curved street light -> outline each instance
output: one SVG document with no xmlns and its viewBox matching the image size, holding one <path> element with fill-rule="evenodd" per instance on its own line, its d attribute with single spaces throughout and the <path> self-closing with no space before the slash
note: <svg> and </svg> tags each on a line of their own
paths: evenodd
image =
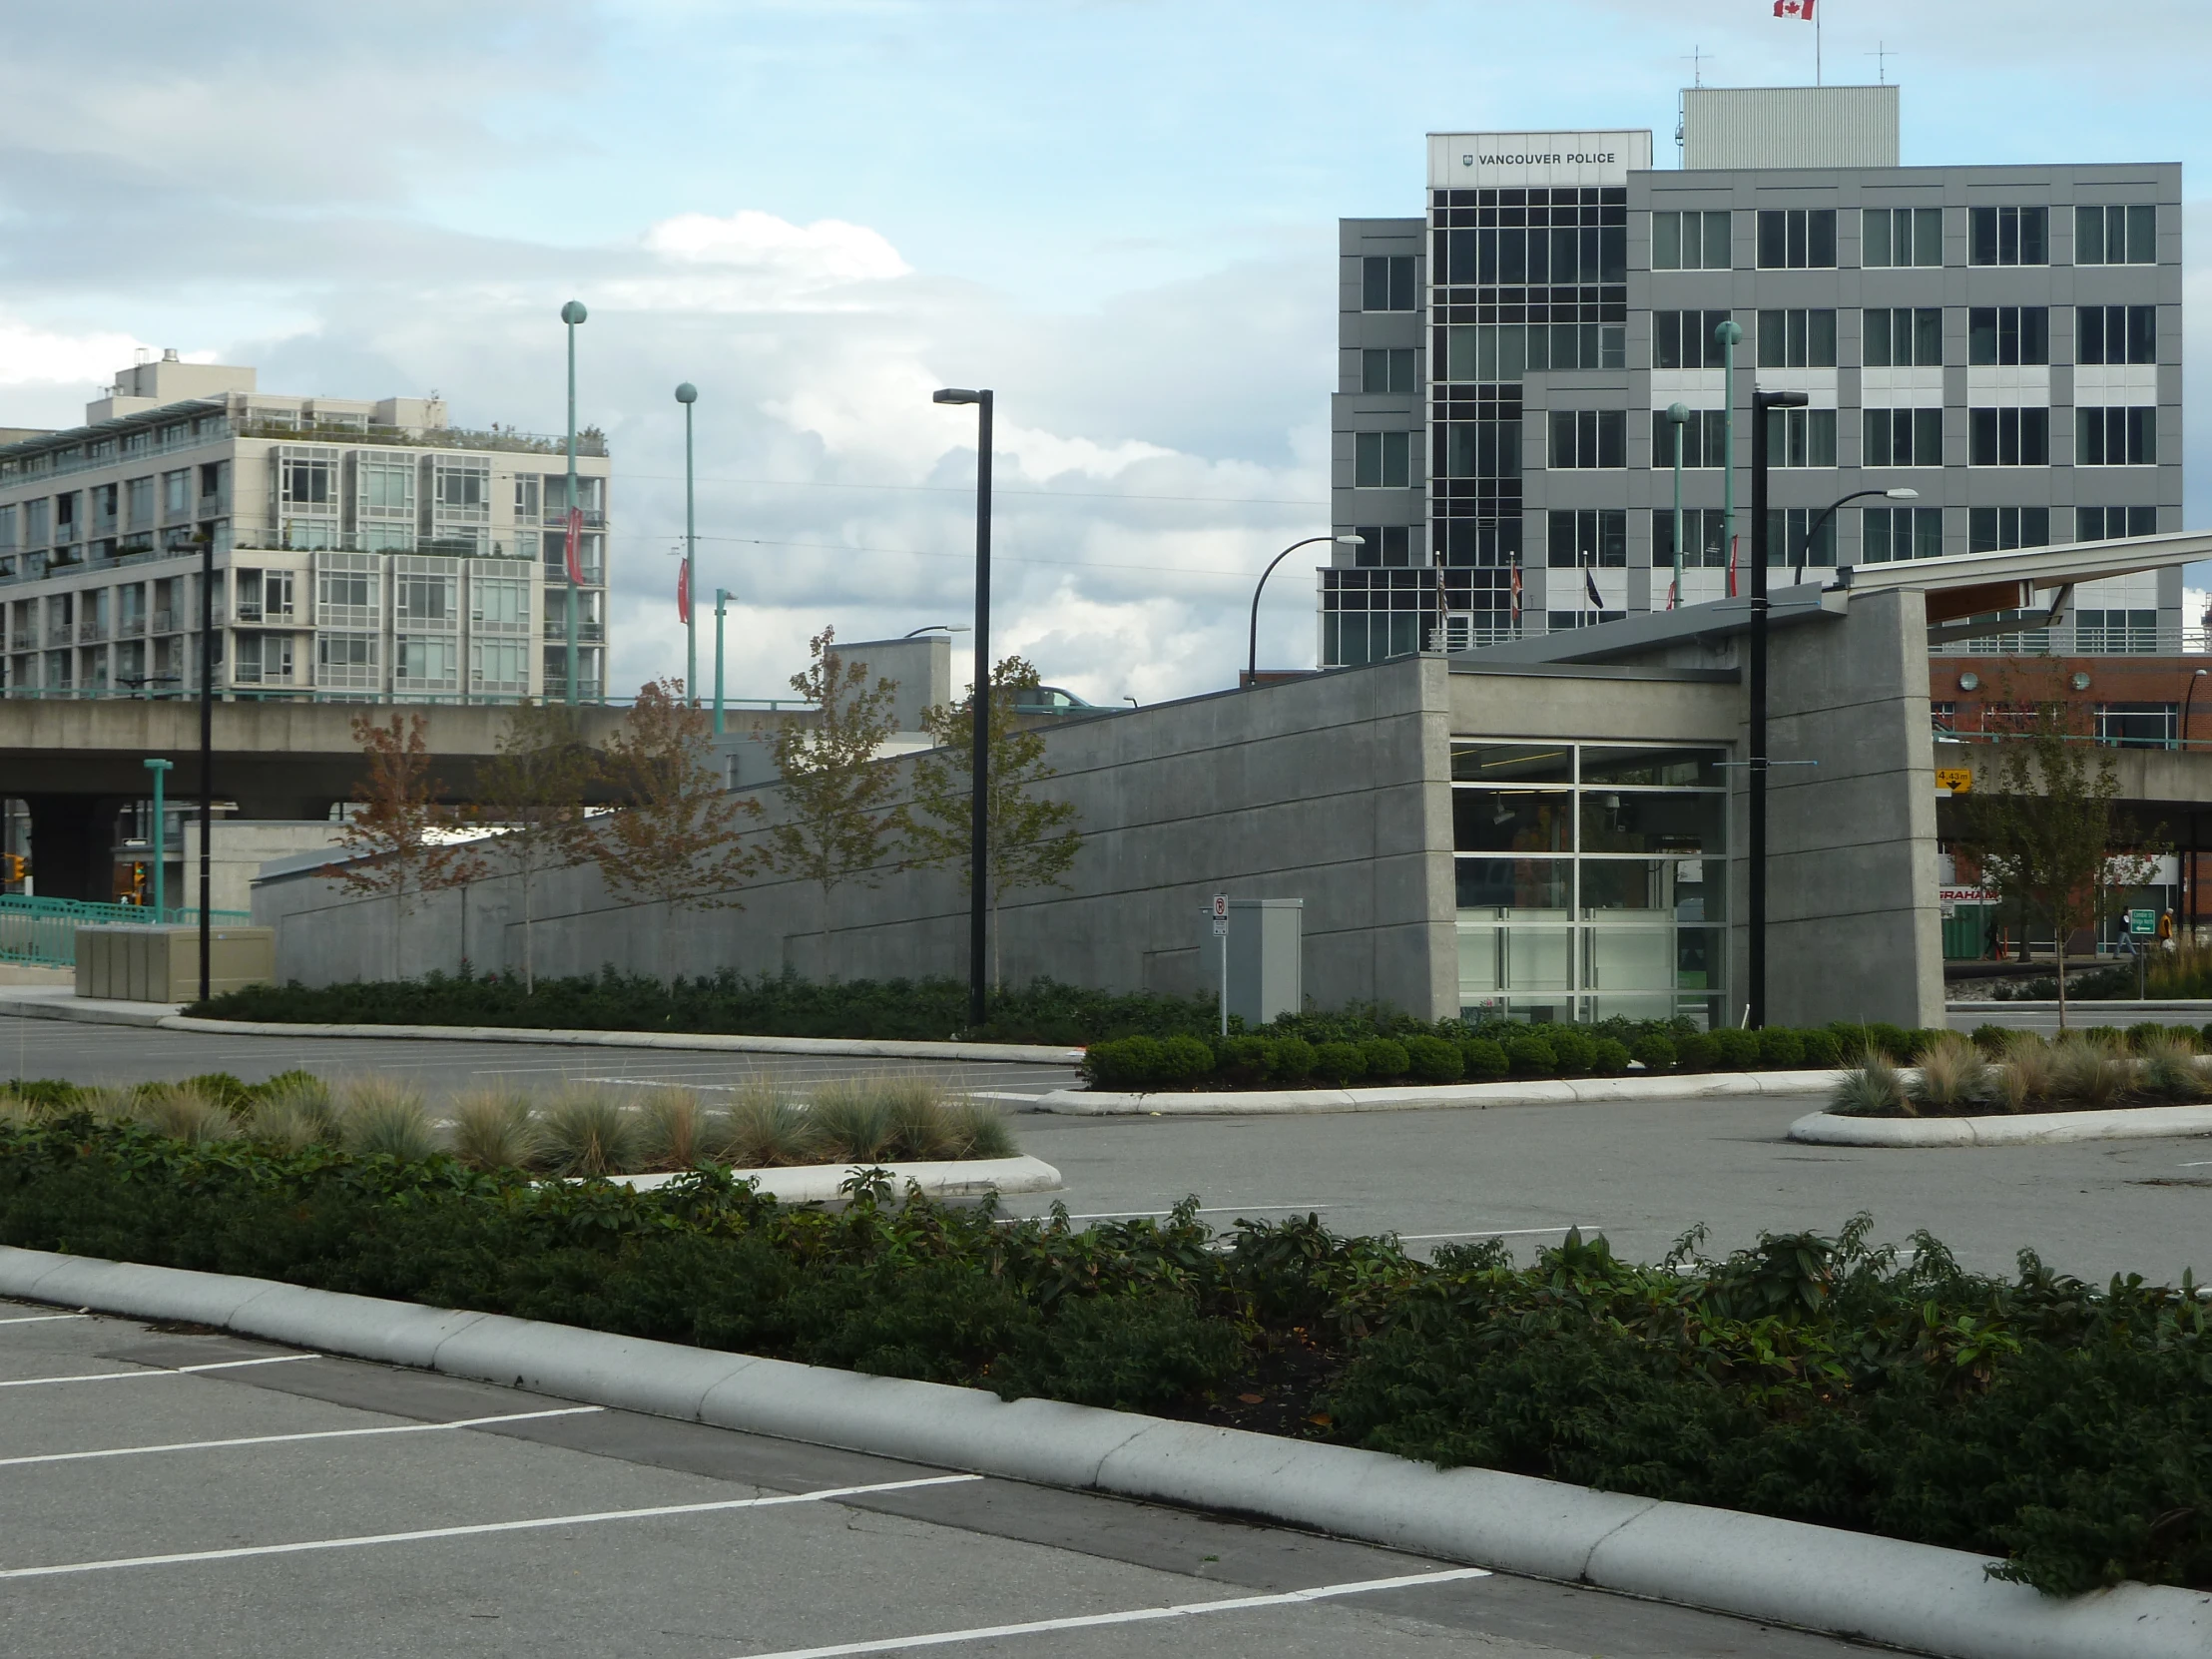
<svg viewBox="0 0 2212 1659">
<path fill-rule="evenodd" d="M 977 438 L 976 547 L 972 712 L 970 894 L 969 1024 L 981 1027 L 987 1015 L 986 985 L 988 826 L 988 779 L 990 711 L 990 549 L 994 392 L 990 388 L 946 387 L 932 392 L 933 404 L 976 407 L 978 418 Z"/>
<path fill-rule="evenodd" d="M 1260 601 L 1266 582 L 1283 559 L 1300 548 L 1324 542 L 1333 542 L 1339 545 L 1365 546 L 1365 538 L 1355 534 L 1335 534 L 1309 537 L 1294 543 L 1275 556 L 1263 573 L 1256 586 L 1251 607 L 1247 683 L 1248 688 L 1257 676 L 1257 618 Z"/>
<path fill-rule="evenodd" d="M 1878 497 L 1899 500 L 1918 500 L 1918 489 L 1903 486 L 1884 489 L 1869 488 L 1853 492 L 1831 503 L 1810 524 L 1799 546 L 1799 558 L 1796 562 L 1797 580 L 1802 583 L 1809 560 L 1810 548 L 1818 538 L 1819 531 L 1840 507 L 1856 499 Z"/>
</svg>

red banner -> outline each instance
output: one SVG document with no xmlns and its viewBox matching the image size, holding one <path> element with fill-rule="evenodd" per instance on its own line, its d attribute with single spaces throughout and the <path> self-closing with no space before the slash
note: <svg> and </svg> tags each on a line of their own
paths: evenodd
<svg viewBox="0 0 2212 1659">
<path fill-rule="evenodd" d="M 682 561 L 677 589 L 677 605 L 680 622 L 688 626 L 692 619 L 691 562 L 688 556 Z"/>
<path fill-rule="evenodd" d="M 582 586 L 585 580 L 580 561 L 581 539 L 583 516 L 581 507 L 572 507 L 568 510 L 565 547 L 566 575 L 571 586 Z"/>
</svg>

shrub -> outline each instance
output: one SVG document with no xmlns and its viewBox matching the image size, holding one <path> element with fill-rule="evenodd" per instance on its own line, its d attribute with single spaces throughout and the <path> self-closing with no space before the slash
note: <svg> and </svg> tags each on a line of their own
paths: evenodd
<svg viewBox="0 0 2212 1659">
<path fill-rule="evenodd" d="M 1681 1037 L 1676 1044 L 1678 1068 L 1685 1072 L 1703 1072 L 1712 1070 L 1719 1064 L 1720 1050 L 1711 1031 L 1689 1033 Z"/>
<path fill-rule="evenodd" d="M 1146 1034 L 1094 1043 L 1086 1052 L 1081 1070 L 1093 1088 L 1108 1091 L 1145 1091 L 1158 1087 L 1163 1073 L 1162 1049 L 1158 1039 Z"/>
<path fill-rule="evenodd" d="M 1632 1058 L 1651 1073 L 1669 1072 L 1674 1068 L 1677 1057 L 1677 1045 L 1672 1039 L 1664 1035 L 1654 1033 L 1638 1039 L 1631 1050 Z"/>
<path fill-rule="evenodd" d="M 1898 1063 L 1909 1063 L 1919 1050 L 1915 1034 L 1888 1022 L 1842 1022 L 1830 1028 L 1838 1034 L 1847 1063 L 1856 1064 L 1867 1052 L 1883 1055 Z"/>
<path fill-rule="evenodd" d="M 1340 1086 L 1358 1079 L 1364 1075 L 1366 1062 L 1359 1045 L 1348 1042 L 1326 1042 L 1316 1047 L 1313 1074 L 1324 1083 Z"/>
<path fill-rule="evenodd" d="M 1176 1035 L 1164 1039 L 1160 1045 L 1160 1082 L 1170 1086 L 1194 1082 L 1211 1074 L 1215 1065 L 1214 1051 L 1206 1041 L 1190 1035 Z"/>
<path fill-rule="evenodd" d="M 1626 1045 L 1614 1038 L 1606 1037 L 1593 1040 L 1589 1070 L 1600 1077 L 1618 1075 L 1627 1071 L 1631 1058 L 1630 1051 Z"/>
<path fill-rule="evenodd" d="M 1501 1043 L 1488 1038 L 1471 1038 L 1459 1045 L 1465 1076 L 1474 1081 L 1489 1081 L 1506 1077 L 1510 1068 L 1510 1059 Z"/>
<path fill-rule="evenodd" d="M 1555 1075 L 1559 1067 L 1556 1054 L 1548 1035 L 1530 1030 L 1510 1035 L 1502 1045 L 1512 1075 L 1516 1077 L 1543 1077 Z"/>
<path fill-rule="evenodd" d="M 2139 1056 L 2145 1053 L 2149 1044 L 2164 1038 L 2166 1034 L 2166 1027 L 2158 1021 L 2142 1021 L 2129 1026 L 2124 1032 L 2122 1045 L 2125 1050 Z"/>
<path fill-rule="evenodd" d="M 2012 1034 L 2009 1028 L 1985 1022 L 1974 1028 L 1969 1038 L 1984 1054 L 1994 1058 L 2002 1055 Z"/>
<path fill-rule="evenodd" d="M 1588 1075 L 1593 1069 L 1593 1041 L 1587 1035 L 1568 1027 L 1554 1026 L 1543 1034 L 1550 1047 L 1558 1073 L 1567 1076 Z"/>
<path fill-rule="evenodd" d="M 1296 1084 L 1314 1076 L 1319 1061 L 1315 1045 L 1298 1036 L 1278 1038 L 1269 1045 L 1268 1072 L 1270 1080 L 1287 1084 Z"/>
<path fill-rule="evenodd" d="M 563 1177 L 596 1177 L 636 1172 L 644 1162 L 644 1127 L 638 1115 L 611 1094 L 588 1086 L 575 1086 L 558 1095 L 536 1120 L 533 1137 L 533 1162 L 552 1175 Z"/>
<path fill-rule="evenodd" d="M 1360 1043 L 1365 1077 L 1373 1082 L 1403 1078 L 1410 1067 L 1410 1057 L 1405 1045 L 1390 1038 L 1378 1036 Z"/>
<path fill-rule="evenodd" d="M 1841 1044 L 1833 1030 L 1811 1029 L 1800 1033 L 1803 1044 L 1802 1062 L 1807 1066 L 1822 1069 L 1835 1069 L 1842 1064 Z"/>
<path fill-rule="evenodd" d="M 1761 1055 L 1760 1033 L 1739 1027 L 1727 1027 L 1710 1033 L 1718 1066 L 1725 1069 L 1742 1070 L 1756 1069 Z"/>
<path fill-rule="evenodd" d="M 1265 1080 L 1268 1074 L 1268 1058 L 1270 1045 L 1267 1039 L 1254 1035 L 1236 1035 L 1228 1038 L 1219 1045 L 1218 1071 L 1226 1081 L 1241 1084 L 1256 1084 Z"/>
<path fill-rule="evenodd" d="M 1464 1056 L 1459 1047 L 1438 1037 L 1417 1034 L 1406 1040 L 1407 1070 L 1415 1081 L 1431 1084 L 1445 1084 L 1457 1081 L 1465 1072 Z"/>
<path fill-rule="evenodd" d="M 1798 1067 L 1805 1062 L 1805 1044 L 1803 1032 L 1787 1027 L 1767 1027 L 1758 1032 L 1760 1066 L 1770 1069 L 1785 1069 Z"/>
<path fill-rule="evenodd" d="M 2125 1053 L 2128 1049 L 2127 1034 L 2117 1027 L 2106 1025 L 2085 1028 L 2080 1034 L 2083 1041 L 2103 1048 L 2112 1053 Z"/>
</svg>

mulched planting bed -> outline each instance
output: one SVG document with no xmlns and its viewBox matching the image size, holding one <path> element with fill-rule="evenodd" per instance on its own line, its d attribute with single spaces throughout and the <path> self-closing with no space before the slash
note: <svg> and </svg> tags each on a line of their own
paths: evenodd
<svg viewBox="0 0 2212 1659">
<path fill-rule="evenodd" d="M 1947 1118 L 2148 1108 L 2198 1104 L 2212 1098 L 2212 1083 L 2195 1029 L 2144 1025 L 2125 1031 L 2102 1029 L 2063 1034 L 2051 1042 L 2034 1033 L 1982 1027 L 1971 1038 L 1943 1032 L 1920 1049 L 1917 1071 L 1907 1072 L 1881 1053 L 1866 1055 L 1840 1082 L 1828 1110 L 1843 1116 Z"/>
</svg>

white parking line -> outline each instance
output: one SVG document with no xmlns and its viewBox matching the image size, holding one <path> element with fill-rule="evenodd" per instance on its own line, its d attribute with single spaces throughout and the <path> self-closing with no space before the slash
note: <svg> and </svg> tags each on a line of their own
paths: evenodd
<svg viewBox="0 0 2212 1659">
<path fill-rule="evenodd" d="M 0 1381 L 0 1387 L 13 1387 L 160 1378 L 318 1359 L 320 1355 L 304 1353 L 172 1368 L 151 1368 L 128 1372 Z"/>
<path fill-rule="evenodd" d="M 1 1467 L 170 1452 L 369 1436 L 430 1432 L 604 1411 L 605 1407 L 594 1405 L 578 1406 L 441 1421 L 276 1434 L 27 1455 L 0 1458 Z"/>
<path fill-rule="evenodd" d="M 1577 1228 L 1586 1233 L 1598 1231 L 1601 1224 L 1583 1223 L 1572 1223 L 1553 1226 L 1510 1229 L 1493 1229 L 1421 1235 L 1396 1235 L 1401 1242 L 1426 1242 L 1468 1238 L 1484 1238 L 1564 1233 Z"/>
<path fill-rule="evenodd" d="M 655 1518 L 826 1501 L 846 1497 L 982 1480 L 976 1474 L 950 1474 L 904 1480 L 819 1489 L 800 1493 L 471 1524 L 389 1533 L 28 1567 L 0 1569 L 0 1580 L 68 1575 L 129 1568 L 220 1561 L 512 1532 L 633 1519 Z"/>
<path fill-rule="evenodd" d="M 744 1659 L 842 1659 L 847 1656 L 983 1641 L 1003 1637 L 1159 1621 L 1219 1613 L 1304 1604 L 1324 1600 L 1432 1584 L 1470 1580 L 1492 1576 L 1485 1568 L 1459 1568 L 1375 1580 L 1342 1583 L 1289 1592 L 940 1632 L 744 1656 Z"/>
<path fill-rule="evenodd" d="M 85 1314 L 72 1313 L 36 1316 L 0 1318 L 0 1326 L 9 1326 L 36 1323 L 82 1320 L 92 1317 Z"/>
<path fill-rule="evenodd" d="M 1329 1210 L 1340 1207 L 1325 1203 L 1287 1202 L 1202 1207 L 1192 1213 L 1200 1215 L 1217 1214 L 1257 1215 L 1288 1211 L 1311 1213 Z M 1165 1209 L 1071 1214 L 1068 1220 L 1165 1218 L 1171 1213 Z M 1026 1220 L 1047 1220 L 1045 1216 L 1014 1216 L 1000 1218 L 1000 1225 L 1010 1225 Z"/>
</svg>

